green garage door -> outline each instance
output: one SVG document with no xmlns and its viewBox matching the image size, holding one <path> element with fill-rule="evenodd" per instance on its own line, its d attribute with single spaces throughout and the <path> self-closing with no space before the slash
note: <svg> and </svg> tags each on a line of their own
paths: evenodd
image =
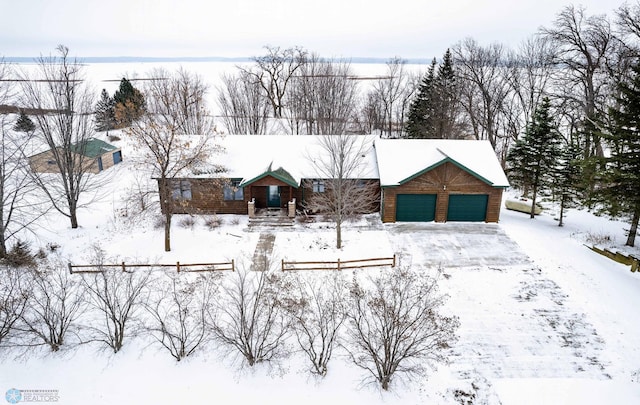
<svg viewBox="0 0 640 405">
<path fill-rule="evenodd" d="M 398 194 L 396 202 L 396 221 L 428 222 L 435 220 L 436 194 Z"/>
<path fill-rule="evenodd" d="M 447 217 L 447 221 L 485 221 L 488 202 L 488 195 L 449 195 L 449 199 Z"/>
</svg>

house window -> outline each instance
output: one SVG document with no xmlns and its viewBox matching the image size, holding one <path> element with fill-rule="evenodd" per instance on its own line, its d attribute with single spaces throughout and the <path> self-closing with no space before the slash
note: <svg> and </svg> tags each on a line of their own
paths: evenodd
<svg viewBox="0 0 640 405">
<path fill-rule="evenodd" d="M 172 180 L 172 198 L 175 200 L 192 200 L 191 184 L 188 180 Z"/>
<path fill-rule="evenodd" d="M 325 186 L 324 181 L 320 180 L 313 180 L 312 185 L 312 191 L 315 192 L 321 193 L 325 192 Z"/>
<path fill-rule="evenodd" d="M 244 200 L 244 196 L 243 189 L 240 185 L 241 180 L 232 180 L 224 186 L 223 190 L 224 196 L 224 200 L 229 201 L 240 200 L 240 201 Z"/>
</svg>

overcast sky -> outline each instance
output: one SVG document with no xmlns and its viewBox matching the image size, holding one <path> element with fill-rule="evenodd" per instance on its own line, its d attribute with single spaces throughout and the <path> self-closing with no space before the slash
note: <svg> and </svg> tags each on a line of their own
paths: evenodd
<svg viewBox="0 0 640 405">
<path fill-rule="evenodd" d="M 0 0 L 3 17 L 0 26 L 0 56 L 34 56 L 51 54 L 58 43 L 68 46 L 73 56 L 148 56 L 169 57 L 192 56 L 252 56 L 260 54 L 264 45 L 287 47 L 298 45 L 327 57 L 384 57 L 423 58 L 440 57 L 446 48 L 467 37 L 473 37 L 482 44 L 501 42 L 513 47 L 532 34 L 541 26 L 550 26 L 556 14 L 567 4 L 584 4 L 589 14 L 613 14 L 613 10 L 622 4 L 622 0 L 583 0 L 579 2 L 558 0 L 232 0 Z"/>
</svg>

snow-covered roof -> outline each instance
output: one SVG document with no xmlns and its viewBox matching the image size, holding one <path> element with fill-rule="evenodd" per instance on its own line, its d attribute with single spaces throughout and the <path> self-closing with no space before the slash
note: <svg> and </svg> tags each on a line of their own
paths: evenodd
<svg viewBox="0 0 640 405">
<path fill-rule="evenodd" d="M 241 185 L 247 184 L 267 175 L 274 175 L 287 183 L 299 185 L 302 179 L 321 178 L 327 178 L 319 168 L 321 162 L 326 161 L 327 153 L 322 144 L 323 136 L 291 135 L 227 135 L 214 139 L 216 143 L 221 146 L 225 152 L 212 156 L 210 163 L 223 166 L 227 171 L 218 175 L 228 178 L 242 179 Z M 379 178 L 373 144 L 376 137 L 370 136 L 356 135 L 358 143 L 364 152 L 362 159 L 362 167 L 352 177 L 375 179 Z"/>
<path fill-rule="evenodd" d="M 418 175 L 447 162 L 452 162 L 493 187 L 508 187 L 509 183 L 489 141 L 467 140 L 413 139 L 376 139 L 375 146 L 381 186 L 395 186 L 403 184 Z"/>
</svg>

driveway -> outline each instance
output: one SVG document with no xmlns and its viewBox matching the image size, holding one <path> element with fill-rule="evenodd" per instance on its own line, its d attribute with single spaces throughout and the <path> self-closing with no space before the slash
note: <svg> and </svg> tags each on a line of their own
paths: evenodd
<svg viewBox="0 0 640 405">
<path fill-rule="evenodd" d="M 413 264 L 432 266 L 455 267 L 482 266 L 509 266 L 530 263 L 530 259 L 510 237 L 496 224 L 462 222 L 438 223 L 413 223 L 405 223 L 385 224 L 384 228 L 388 231 L 391 242 L 396 252 L 411 260 Z"/>
</svg>

